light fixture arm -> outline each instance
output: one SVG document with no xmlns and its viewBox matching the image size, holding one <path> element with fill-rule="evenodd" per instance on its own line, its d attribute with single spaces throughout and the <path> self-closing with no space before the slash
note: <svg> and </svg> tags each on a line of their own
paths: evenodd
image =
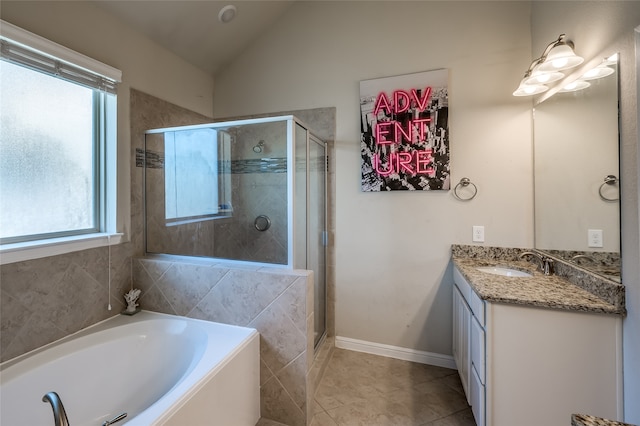
<svg viewBox="0 0 640 426">
<path fill-rule="evenodd" d="M 525 73 L 524 78 L 530 77 L 535 67 L 542 63 L 546 60 L 549 53 L 552 49 L 558 46 L 563 45 L 567 45 L 573 49 L 574 49 L 574 43 L 570 40 L 565 40 L 566 34 L 560 34 L 558 38 L 552 42 L 547 45 L 541 56 L 533 61 Z"/>
<path fill-rule="evenodd" d="M 575 49 L 574 43 L 570 40 L 565 40 L 566 34 L 560 34 L 557 40 L 554 41 L 549 44 L 544 51 L 541 57 L 542 61 L 546 60 L 547 57 L 550 51 L 554 48 L 561 45 L 568 45 L 571 49 Z"/>
</svg>

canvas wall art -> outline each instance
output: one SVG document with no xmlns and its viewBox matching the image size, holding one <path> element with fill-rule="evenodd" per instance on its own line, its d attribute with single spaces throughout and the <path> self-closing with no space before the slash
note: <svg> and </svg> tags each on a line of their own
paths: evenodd
<svg viewBox="0 0 640 426">
<path fill-rule="evenodd" d="M 361 81 L 360 86 L 361 126 L 361 156 L 362 190 L 366 192 L 394 191 L 399 190 L 416 190 L 421 191 L 450 189 L 450 163 L 448 113 L 448 70 L 442 69 L 432 71 Z"/>
</svg>

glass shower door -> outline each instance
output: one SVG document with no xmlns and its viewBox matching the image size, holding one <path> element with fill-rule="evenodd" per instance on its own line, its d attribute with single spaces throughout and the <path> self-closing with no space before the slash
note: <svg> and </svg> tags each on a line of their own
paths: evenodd
<svg viewBox="0 0 640 426">
<path fill-rule="evenodd" d="M 318 345 L 325 332 L 326 326 L 326 247 L 327 243 L 326 226 L 326 179 L 327 165 L 325 144 L 311 135 L 308 140 L 308 216 L 307 263 L 307 269 L 314 270 L 314 346 Z"/>
</svg>

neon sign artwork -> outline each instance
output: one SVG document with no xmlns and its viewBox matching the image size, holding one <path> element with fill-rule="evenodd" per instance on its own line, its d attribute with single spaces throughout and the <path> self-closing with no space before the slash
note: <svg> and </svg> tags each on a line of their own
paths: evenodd
<svg viewBox="0 0 640 426">
<path fill-rule="evenodd" d="M 367 192 L 401 190 L 450 190 L 449 178 L 448 99 L 447 82 L 448 74 L 447 69 L 360 82 L 361 126 L 362 190 Z"/>
</svg>

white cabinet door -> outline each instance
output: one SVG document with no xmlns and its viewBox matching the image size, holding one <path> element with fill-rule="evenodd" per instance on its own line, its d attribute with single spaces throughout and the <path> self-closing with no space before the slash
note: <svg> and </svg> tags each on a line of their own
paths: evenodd
<svg viewBox="0 0 640 426">
<path fill-rule="evenodd" d="M 456 286 L 454 286 L 453 299 L 453 311 L 454 316 L 453 320 L 454 324 L 453 333 L 453 337 L 454 357 L 465 393 L 469 403 L 469 384 L 471 359 L 470 354 L 471 347 L 470 342 L 471 310 L 467 304 Z"/>
</svg>

